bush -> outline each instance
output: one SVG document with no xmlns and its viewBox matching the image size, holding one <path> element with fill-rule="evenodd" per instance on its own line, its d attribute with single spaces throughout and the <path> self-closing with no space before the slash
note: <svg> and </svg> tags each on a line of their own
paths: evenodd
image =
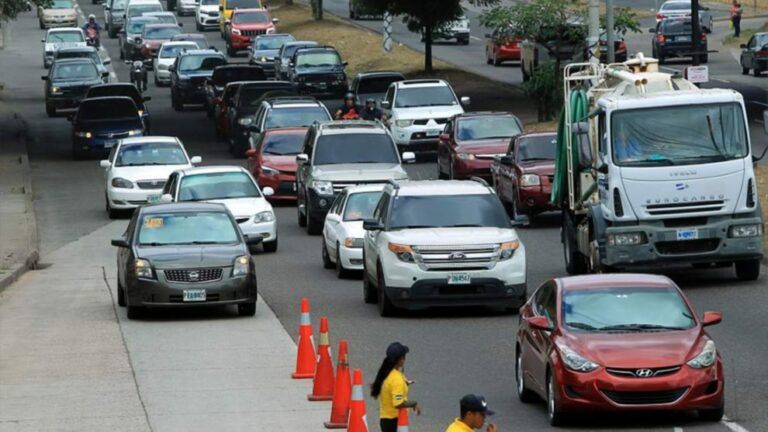
<svg viewBox="0 0 768 432">
<path fill-rule="evenodd" d="M 536 101 L 538 110 L 538 121 L 543 122 L 553 119 L 562 106 L 562 96 L 558 68 L 555 62 L 550 62 L 537 66 L 534 70 L 530 80 L 523 84 L 523 88 L 527 96 Z"/>
</svg>

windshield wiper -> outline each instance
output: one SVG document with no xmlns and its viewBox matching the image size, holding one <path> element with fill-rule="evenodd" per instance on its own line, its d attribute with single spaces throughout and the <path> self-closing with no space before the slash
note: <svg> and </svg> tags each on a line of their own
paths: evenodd
<svg viewBox="0 0 768 432">
<path fill-rule="evenodd" d="M 640 324 L 635 323 L 631 324 L 622 324 L 602 327 L 598 329 L 601 331 L 624 330 L 633 330 L 637 331 L 650 330 L 685 330 L 681 327 L 659 325 L 653 324 Z"/>
<path fill-rule="evenodd" d="M 592 325 L 580 322 L 567 322 L 566 325 L 573 328 L 590 331 L 594 331 L 599 330 L 593 326 Z"/>
<path fill-rule="evenodd" d="M 140 243 L 140 246 L 165 246 L 170 245 L 173 243 L 154 242 L 150 242 L 148 243 Z"/>
<path fill-rule="evenodd" d="M 723 153 L 721 149 L 719 149 L 715 138 L 714 131 L 712 124 L 711 116 L 709 114 L 707 116 L 706 115 L 707 121 L 709 136 L 711 140 L 713 147 L 722 155 Z"/>
</svg>

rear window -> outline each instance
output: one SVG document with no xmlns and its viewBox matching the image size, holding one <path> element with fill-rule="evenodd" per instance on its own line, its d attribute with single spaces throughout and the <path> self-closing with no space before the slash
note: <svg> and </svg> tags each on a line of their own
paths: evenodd
<svg viewBox="0 0 768 432">
<path fill-rule="evenodd" d="M 291 57 L 295 54 L 298 49 L 312 47 L 319 45 L 315 43 L 313 44 L 301 44 L 293 45 L 286 47 L 282 55 L 282 56 L 287 58 Z"/>
<path fill-rule="evenodd" d="M 306 134 L 292 134 L 271 134 L 266 137 L 263 143 L 261 153 L 269 155 L 296 155 L 300 153 L 305 139 Z"/>
<path fill-rule="evenodd" d="M 98 64 L 102 63 L 101 59 L 97 51 L 59 51 L 55 54 L 57 59 L 80 58 L 86 58 L 91 59 Z"/>
<path fill-rule="evenodd" d="M 48 43 L 84 42 L 84 37 L 82 33 L 78 31 L 77 32 L 71 31 L 65 32 L 52 32 L 48 34 L 46 41 Z"/>
<path fill-rule="evenodd" d="M 210 71 L 219 66 L 226 64 L 226 60 L 219 56 L 188 55 L 190 56 L 182 56 L 178 70 L 187 72 L 200 71 Z"/>
<path fill-rule="evenodd" d="M 128 14 L 129 17 L 133 17 L 140 16 L 145 13 L 150 12 L 159 12 L 163 11 L 162 6 L 158 4 L 152 4 L 150 5 L 136 5 L 130 6 Z"/>
<path fill-rule="evenodd" d="M 662 23 L 662 33 L 667 34 L 675 34 L 679 33 L 684 34 L 692 34 L 692 25 L 691 21 L 675 20 L 669 20 Z"/>
<path fill-rule="evenodd" d="M 161 28 L 145 28 L 144 33 L 144 38 L 150 40 L 156 40 L 169 39 L 173 36 L 180 33 L 180 29 L 177 27 L 163 27 Z"/>
<path fill-rule="evenodd" d="M 84 100 L 79 107 L 78 112 L 78 119 L 83 120 L 96 120 L 117 119 L 138 118 L 138 112 L 134 102 L 126 99 L 110 99 L 100 100 Z"/>
<path fill-rule="evenodd" d="M 234 68 L 220 68 L 215 70 L 212 77 L 214 84 L 218 86 L 225 86 L 227 83 L 237 81 L 256 81 L 265 80 L 266 76 L 262 68 L 256 67 L 238 67 Z"/>
<path fill-rule="evenodd" d="M 156 23 L 160 22 L 155 18 L 151 18 L 153 19 L 133 20 L 128 23 L 126 33 L 137 34 L 142 33 L 144 28 L 146 24 L 151 22 Z"/>
<path fill-rule="evenodd" d="M 87 98 L 114 96 L 125 96 L 131 98 L 139 108 L 143 104 L 143 100 L 136 87 L 129 85 L 119 85 L 113 86 L 98 86 L 90 88 L 87 94 Z"/>
<path fill-rule="evenodd" d="M 72 0 L 54 0 L 51 5 L 49 9 L 72 9 L 74 8 L 74 4 Z"/>
<path fill-rule="evenodd" d="M 666 11 L 691 11 L 691 4 L 683 2 L 673 2 L 675 3 L 669 2 L 671 3 L 666 3 L 662 5 L 661 10 Z"/>
<path fill-rule="evenodd" d="M 392 82 L 401 81 L 402 77 L 389 76 L 387 77 L 365 78 L 359 81 L 357 92 L 362 94 L 369 93 L 384 93 L 388 90 L 389 86 Z"/>
<path fill-rule="evenodd" d="M 243 23 L 262 24 L 266 24 L 271 22 L 271 17 L 265 12 L 241 12 L 234 14 L 233 23 Z"/>
<path fill-rule="evenodd" d="M 177 24 L 177 22 L 176 18 L 172 15 L 151 15 L 156 18 L 157 18 L 159 23 L 168 24 Z"/>
<path fill-rule="evenodd" d="M 187 176 L 183 178 L 180 186 L 178 201 L 202 201 L 222 199 L 253 198 L 257 198 L 261 196 L 258 189 L 252 180 L 247 174 L 240 172 L 227 172 L 221 173 L 199 174 Z"/>
<path fill-rule="evenodd" d="M 555 156 L 556 140 L 554 135 L 547 135 L 543 136 L 539 136 L 523 138 L 519 139 L 515 144 L 516 148 L 515 151 L 517 160 L 521 162 L 539 160 L 554 160 Z"/>
</svg>

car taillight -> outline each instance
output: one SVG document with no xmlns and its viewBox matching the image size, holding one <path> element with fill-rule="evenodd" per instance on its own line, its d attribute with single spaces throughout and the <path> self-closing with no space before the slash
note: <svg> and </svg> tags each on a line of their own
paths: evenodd
<svg viewBox="0 0 768 432">
<path fill-rule="evenodd" d="M 768 49 L 762 49 L 762 50 L 757 52 L 756 55 L 758 57 L 768 57 Z"/>
<path fill-rule="evenodd" d="M 658 20 L 662 20 L 666 17 L 663 14 L 659 13 L 656 14 L 656 19 Z"/>
<path fill-rule="evenodd" d="M 700 37 L 701 41 L 705 41 L 707 40 L 706 35 L 705 33 L 701 33 Z"/>
<path fill-rule="evenodd" d="M 622 41 L 618 44 L 618 48 L 617 51 L 626 51 L 626 43 Z"/>
<path fill-rule="evenodd" d="M 659 34 L 658 36 L 657 34 L 657 40 L 658 42 L 663 44 L 665 42 L 665 38 L 663 34 Z"/>
</svg>

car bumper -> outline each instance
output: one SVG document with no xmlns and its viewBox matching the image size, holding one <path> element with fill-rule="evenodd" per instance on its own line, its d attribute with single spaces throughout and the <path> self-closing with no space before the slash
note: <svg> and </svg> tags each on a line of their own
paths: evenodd
<svg viewBox="0 0 768 432">
<path fill-rule="evenodd" d="M 444 125 L 438 125 L 428 126 L 412 126 L 404 128 L 393 126 L 391 128 L 392 135 L 398 147 L 402 151 L 427 152 L 433 152 L 437 151 L 437 146 L 439 135 L 444 130 Z"/>
<path fill-rule="evenodd" d="M 197 21 L 201 26 L 206 27 L 218 27 L 220 24 L 220 19 L 218 16 L 214 17 L 212 17 L 205 15 L 202 15 L 198 16 Z"/>
<path fill-rule="evenodd" d="M 667 410 L 684 411 L 702 409 L 717 409 L 722 405 L 724 396 L 724 380 L 721 361 L 709 368 L 701 369 L 694 369 L 685 365 L 676 373 L 661 377 L 649 378 L 621 377 L 608 373 L 604 367 L 589 373 L 574 372 L 565 368 L 558 359 L 558 367 L 554 367 L 559 405 L 564 412 L 589 411 Z M 649 401 L 656 403 L 643 403 Z"/>
<path fill-rule="evenodd" d="M 271 196 L 267 198 L 270 200 L 296 200 L 297 193 L 296 190 L 296 179 L 295 175 L 279 174 L 280 175 L 268 176 L 260 175 L 257 180 L 260 188 L 271 187 L 275 193 Z"/>
<path fill-rule="evenodd" d="M 81 102 L 85 95 L 81 94 L 82 95 L 69 95 L 65 97 L 59 97 L 51 95 L 46 99 L 46 103 L 51 105 L 58 109 L 63 108 L 76 108 Z"/>
<path fill-rule="evenodd" d="M 308 95 L 321 99 L 326 98 L 343 98 L 348 91 L 348 87 L 345 83 L 334 85 L 324 85 L 317 83 L 299 83 L 297 86 L 297 93 Z"/>
<path fill-rule="evenodd" d="M 261 236 L 264 242 L 272 242 L 277 240 L 277 221 L 254 223 L 253 221 L 253 217 L 241 222 L 241 218 L 236 218 L 239 228 L 244 235 L 253 236 Z"/>
<path fill-rule="evenodd" d="M 42 19 L 43 25 L 47 28 L 70 27 L 77 27 L 77 17 L 69 19 L 64 20 L 48 19 Z"/>
<path fill-rule="evenodd" d="M 490 181 L 491 177 L 490 167 L 494 160 L 489 158 L 487 159 L 480 159 L 466 160 L 458 159 L 454 160 L 454 176 L 460 178 L 466 178 L 474 176 L 480 177 Z"/>
<path fill-rule="evenodd" d="M 156 307 L 179 307 L 214 306 L 255 302 L 257 298 L 257 286 L 255 276 L 230 277 L 231 267 L 223 268 L 224 275 L 219 281 L 188 283 L 171 282 L 166 279 L 163 270 L 154 271 L 157 279 L 138 279 L 128 286 L 126 290 L 127 303 L 131 306 Z M 206 289 L 206 301 L 184 302 L 183 297 L 184 290 L 191 289 Z"/>
<path fill-rule="evenodd" d="M 521 213 L 534 215 L 546 211 L 555 210 L 558 208 L 550 202 L 551 188 L 550 184 L 539 187 L 526 187 L 518 189 L 518 201 L 517 210 Z"/>
<path fill-rule="evenodd" d="M 132 189 L 114 188 L 110 186 L 107 190 L 107 197 L 110 203 L 110 206 L 115 209 L 131 209 L 148 204 L 148 200 L 150 196 L 158 198 L 162 195 L 162 189 L 140 189 L 136 188 Z"/>
<path fill-rule="evenodd" d="M 185 13 L 195 13 L 197 8 L 197 4 L 191 3 L 192 4 L 178 3 L 176 7 L 176 11 L 178 12 Z"/>
<path fill-rule="evenodd" d="M 345 246 L 340 246 L 339 251 L 339 257 L 343 268 L 349 270 L 363 270 L 363 248 L 349 248 Z"/>
</svg>

